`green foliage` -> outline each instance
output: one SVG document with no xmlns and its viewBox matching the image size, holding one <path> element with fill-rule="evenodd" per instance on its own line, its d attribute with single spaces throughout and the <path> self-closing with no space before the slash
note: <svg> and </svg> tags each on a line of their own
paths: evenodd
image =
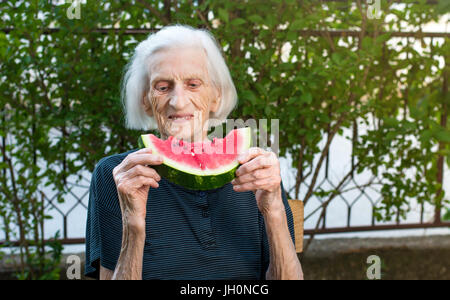
<svg viewBox="0 0 450 300">
<path fill-rule="evenodd" d="M 448 221 L 446 222 L 450 221 L 450 210 L 448 207 L 446 211 L 446 212 L 443 217 L 442 220 L 444 221 Z"/>
<path fill-rule="evenodd" d="M 21 272 L 16 274 L 17 279 L 22 280 L 32 279 L 41 280 L 56 280 L 60 279 L 60 275 L 61 269 L 60 264 L 62 257 L 62 252 L 63 248 L 60 242 L 56 241 L 60 237 L 58 231 L 54 236 L 53 240 L 44 245 L 40 243 L 34 246 L 37 248 L 46 246 L 45 255 L 43 255 L 38 251 L 33 251 L 30 247 L 30 251 L 26 258 L 25 267 Z"/>
<path fill-rule="evenodd" d="M 159 28 L 164 25 L 179 23 L 210 29 L 222 46 L 241 101 L 230 118 L 280 119 L 280 156 L 292 156 L 297 180 L 291 198 L 298 198 L 300 185 L 312 180 L 305 202 L 313 195 L 331 200 L 339 191 L 321 189 L 315 180 L 324 163 L 316 163 L 318 157 L 326 158 L 327 150 L 322 141 L 325 136 L 331 141 L 346 129 L 353 129 L 354 124 L 370 126 L 352 141 L 356 164 L 353 172 L 359 173 L 367 170 L 383 178 L 381 189 L 383 201 L 374 214 L 379 219 L 390 220 L 396 213 L 404 217 L 411 199 L 442 205 L 443 193 L 439 194 L 437 156 L 442 155 L 450 162 L 450 124 L 440 125 L 450 102 L 448 92 L 443 88 L 448 71 L 449 39 L 432 40 L 418 37 L 419 47 L 413 45 L 413 39 L 398 39 L 385 32 L 411 29 L 418 31 L 426 23 L 440 18 L 447 7 L 445 0 L 433 7 L 421 1 L 407 1 L 406 5 L 389 5 L 382 0 L 382 19 L 368 19 L 366 7 L 344 2 L 256 0 L 252 1 L 200 1 L 122 0 L 117 1 L 87 1 L 81 5 L 81 19 L 68 19 L 67 13 L 68 4 L 53 5 L 50 1 L 4 1 L 0 2 L 1 28 L 15 28 L 10 32 L 0 34 L 0 134 L 2 150 L 0 162 L 0 223 L 9 237 L 32 241 L 38 248 L 24 242 L 20 250 L 30 265 L 37 266 L 54 279 L 57 275 L 47 257 L 48 250 L 36 252 L 43 239 L 40 225 L 46 217 L 42 209 L 42 186 L 51 186 L 58 194 L 58 201 L 62 202 L 69 189 L 67 177 L 93 168 L 101 157 L 134 149 L 136 137 L 143 133 L 125 129 L 119 90 L 123 68 L 130 58 L 134 48 L 146 35 L 126 35 L 120 30 L 107 33 L 94 32 L 94 28 Z M 361 30 L 361 37 L 342 36 L 334 37 L 326 33 L 312 34 L 304 31 L 327 30 Z M 413 170 L 416 178 L 404 178 L 407 170 Z M 51 34 L 43 34 L 45 28 L 60 28 Z M 22 272 L 20 278 L 37 278 L 32 274 Z M 58 257 L 58 247 L 53 245 L 50 251 Z"/>
</svg>

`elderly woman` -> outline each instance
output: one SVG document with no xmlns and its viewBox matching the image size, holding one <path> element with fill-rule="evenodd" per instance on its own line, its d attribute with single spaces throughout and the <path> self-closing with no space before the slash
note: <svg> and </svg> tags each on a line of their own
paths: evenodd
<svg viewBox="0 0 450 300">
<path fill-rule="evenodd" d="M 151 167 L 162 163 L 162 158 L 152 154 L 150 149 L 133 150 L 128 152 L 103 158 L 94 169 L 91 183 L 86 236 L 86 275 L 105 279 L 302 279 L 302 269 L 295 250 L 292 215 L 281 183 L 279 162 L 275 154 L 256 147 L 239 156 L 240 166 L 233 181 L 220 188 L 203 192 L 189 190 L 165 180 Z M 143 130 L 158 128 L 162 138 L 171 136 L 192 141 L 207 140 L 207 127 L 223 123 L 236 104 L 237 96 L 235 88 L 217 42 L 209 32 L 185 26 L 176 25 L 166 27 L 149 37 L 138 45 L 125 74 L 122 97 L 124 102 L 128 127 Z"/>
</svg>

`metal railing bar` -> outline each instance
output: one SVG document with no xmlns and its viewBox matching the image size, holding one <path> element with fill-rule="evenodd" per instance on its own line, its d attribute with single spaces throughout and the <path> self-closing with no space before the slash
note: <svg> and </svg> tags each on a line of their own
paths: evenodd
<svg viewBox="0 0 450 300">
<path fill-rule="evenodd" d="M 113 32 L 117 34 L 130 35 L 147 34 L 154 32 L 160 29 L 132 28 L 134 29 L 118 28 L 95 28 L 89 31 L 80 32 L 72 31 L 71 34 L 88 34 L 90 33 L 109 34 Z M 296 30 L 300 36 L 312 36 L 321 37 L 325 33 L 329 34 L 332 37 L 360 37 L 362 32 L 355 30 L 330 30 L 325 29 L 321 30 Z M 450 33 L 444 32 L 429 32 L 413 31 L 409 32 L 397 31 L 382 31 L 377 34 L 380 35 L 388 34 L 392 37 L 406 37 L 423 38 L 427 37 L 432 38 L 450 38 Z M 60 32 L 60 28 L 43 28 L 41 34 L 47 35 Z M 8 34 L 14 31 L 16 28 L 1 28 L 0 31 Z M 370 36 L 370 32 L 368 30 L 364 36 Z M 260 31 L 255 29 L 255 32 Z"/>
<path fill-rule="evenodd" d="M 315 229 L 309 230 L 308 229 L 304 230 L 304 235 L 326 234 L 331 233 L 346 233 L 350 232 L 373 231 L 384 230 L 407 229 L 418 229 L 431 228 L 450 227 L 450 222 L 440 222 L 438 223 L 422 223 L 400 224 L 385 225 L 365 226 L 361 226 L 341 227 L 320 229 L 314 230 Z"/>
</svg>

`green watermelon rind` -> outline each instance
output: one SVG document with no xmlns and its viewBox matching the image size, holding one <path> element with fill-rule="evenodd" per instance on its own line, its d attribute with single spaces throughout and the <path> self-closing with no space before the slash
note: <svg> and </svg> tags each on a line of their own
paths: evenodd
<svg viewBox="0 0 450 300">
<path fill-rule="evenodd" d="M 163 165 L 152 166 L 161 176 L 165 178 L 171 182 L 184 187 L 191 190 L 198 190 L 202 191 L 216 189 L 221 187 L 231 181 L 235 178 L 235 172 L 239 165 L 235 167 L 227 172 L 221 174 L 215 175 L 206 176 L 194 175 L 180 171 L 168 166 L 163 164 Z"/>
<path fill-rule="evenodd" d="M 158 172 L 157 173 L 171 182 L 192 190 L 210 190 L 222 187 L 223 186 L 231 181 L 235 178 L 235 173 L 240 164 L 236 161 L 222 167 L 223 168 L 212 170 L 199 170 L 194 168 L 190 168 L 186 166 L 177 166 L 178 163 L 165 157 L 162 165 L 151 166 Z M 251 127 L 238 129 L 240 134 L 243 135 L 243 139 L 246 144 L 242 145 L 241 152 L 248 150 L 251 146 Z M 154 154 L 160 154 L 153 145 L 147 135 L 141 135 L 139 139 L 139 147 L 142 148 L 146 147 L 151 149 Z"/>
</svg>

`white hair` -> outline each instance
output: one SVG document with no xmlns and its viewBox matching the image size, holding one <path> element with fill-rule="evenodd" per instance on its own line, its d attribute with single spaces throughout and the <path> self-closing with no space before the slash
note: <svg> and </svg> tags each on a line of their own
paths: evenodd
<svg viewBox="0 0 450 300">
<path fill-rule="evenodd" d="M 122 81 L 121 90 L 121 97 L 126 119 L 126 127 L 130 129 L 146 130 L 157 129 L 157 125 L 153 117 L 148 116 L 142 106 L 142 100 L 149 90 L 149 82 L 151 77 L 150 70 L 148 63 L 150 57 L 157 51 L 174 47 L 181 49 L 191 46 L 202 46 L 206 54 L 208 72 L 214 86 L 219 89 L 221 96 L 218 110 L 214 113 L 210 113 L 210 126 L 217 126 L 225 122 L 227 117 L 237 104 L 237 93 L 228 68 L 226 64 L 218 43 L 210 32 L 204 29 L 196 29 L 190 26 L 177 24 L 177 25 L 166 26 L 157 32 L 149 35 L 147 39 L 138 44 L 131 60 L 125 68 L 125 74 Z"/>
</svg>

